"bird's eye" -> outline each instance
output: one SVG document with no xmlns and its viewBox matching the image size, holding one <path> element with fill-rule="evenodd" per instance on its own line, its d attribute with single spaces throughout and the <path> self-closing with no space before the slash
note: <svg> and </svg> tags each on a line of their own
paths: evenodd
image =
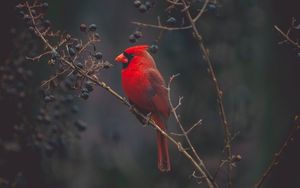
<svg viewBox="0 0 300 188">
<path fill-rule="evenodd" d="M 131 54 L 126 53 L 128 52 L 123 52 L 123 55 L 127 58 L 128 62 L 129 64 L 131 60 L 134 56 Z"/>
</svg>

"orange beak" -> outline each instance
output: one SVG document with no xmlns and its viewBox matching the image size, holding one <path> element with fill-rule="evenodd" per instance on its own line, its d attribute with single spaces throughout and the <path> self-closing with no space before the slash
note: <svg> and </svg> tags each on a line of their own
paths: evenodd
<svg viewBox="0 0 300 188">
<path fill-rule="evenodd" d="M 115 60 L 116 62 L 123 63 L 127 63 L 128 61 L 128 60 L 123 54 L 122 52 L 121 54 L 116 57 Z"/>
</svg>

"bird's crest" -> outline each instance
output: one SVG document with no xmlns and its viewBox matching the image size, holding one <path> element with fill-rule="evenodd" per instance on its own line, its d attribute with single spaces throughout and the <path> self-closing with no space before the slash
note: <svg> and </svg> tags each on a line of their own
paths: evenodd
<svg viewBox="0 0 300 188">
<path fill-rule="evenodd" d="M 142 52 L 147 51 L 149 47 L 148 45 L 139 45 L 137 46 L 133 46 L 128 48 L 123 52 L 126 52 L 128 54 L 138 54 Z"/>
</svg>

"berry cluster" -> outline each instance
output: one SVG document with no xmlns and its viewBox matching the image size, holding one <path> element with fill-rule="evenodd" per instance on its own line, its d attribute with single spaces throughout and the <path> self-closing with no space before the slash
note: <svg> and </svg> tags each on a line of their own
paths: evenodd
<svg viewBox="0 0 300 188">
<path fill-rule="evenodd" d="M 130 43 L 134 43 L 139 39 L 142 37 L 142 32 L 140 30 L 136 30 L 135 32 L 129 35 L 129 41 Z"/>
<path fill-rule="evenodd" d="M 93 84 L 87 77 L 99 78 L 97 76 L 100 70 L 106 69 L 112 66 L 109 62 L 103 59 L 103 54 L 97 50 L 97 45 L 100 41 L 100 35 L 96 32 L 98 27 L 94 24 L 87 25 L 82 23 L 79 27 L 80 31 L 84 34 L 85 38 L 84 40 L 79 39 L 65 32 L 57 31 L 53 31 L 50 26 L 50 21 L 45 20 L 45 16 L 43 11 L 47 5 L 44 3 L 36 3 L 32 4 L 22 3 L 17 6 L 17 9 L 22 12 L 23 18 L 32 33 L 43 41 L 46 50 L 42 51 L 38 56 L 29 58 L 27 58 L 33 61 L 39 60 L 43 58 L 48 59 L 48 64 L 52 66 L 54 69 L 55 74 L 53 75 L 47 80 L 42 83 L 42 87 L 47 90 L 62 87 L 73 92 L 77 93 L 78 96 L 84 99 L 88 99 L 90 93 L 93 89 Z M 45 99 L 50 102 L 54 99 L 46 95 Z M 49 41 L 58 41 L 53 44 Z M 49 24 L 41 24 L 45 22 Z"/>
<path fill-rule="evenodd" d="M 216 0 L 210 0 L 207 5 L 206 10 L 209 11 L 215 11 L 217 8 L 217 4 L 220 3 Z M 200 9 L 204 6 L 204 5 L 206 1 L 207 0 L 192 0 L 193 7 L 197 9 L 201 8 Z"/>
<path fill-rule="evenodd" d="M 27 2 L 18 4 L 16 8 L 24 21 L 28 29 L 33 36 L 39 38 L 44 42 L 43 47 L 38 49 L 43 49 L 38 55 L 31 57 L 26 57 L 27 61 L 32 61 L 45 60 L 52 68 L 54 73 L 46 80 L 42 82 L 40 93 L 42 100 L 41 105 L 36 115 L 28 115 L 13 127 L 25 136 L 24 129 L 27 133 L 24 139 L 24 143 L 40 153 L 50 156 L 57 151 L 66 151 L 66 143 L 72 141 L 72 138 L 78 138 L 80 132 L 84 131 L 87 126 L 85 122 L 78 119 L 79 108 L 76 99 L 78 97 L 86 100 L 94 89 L 95 84 L 89 78 L 99 79 L 97 75 L 100 70 L 106 69 L 112 66 L 108 61 L 104 60 L 102 53 L 97 50 L 97 45 L 100 41 L 100 35 L 96 32 L 98 27 L 94 24 L 87 25 L 82 23 L 79 27 L 80 31 L 84 34 L 85 39 L 83 40 L 77 38 L 68 33 L 60 31 L 54 31 L 51 26 L 51 22 L 45 18 L 45 11 L 48 7 L 47 3 L 37 1 L 31 4 Z M 0 69 L 1 77 L 0 100 L 7 100 L 8 97 L 16 97 L 18 102 L 16 105 L 21 114 L 25 115 L 23 107 L 27 105 L 24 104 L 26 98 L 35 95 L 27 93 L 28 85 L 34 85 L 27 83 L 33 75 L 30 69 L 25 69 L 25 59 L 21 59 L 11 64 L 4 64 Z M 31 99 L 31 103 L 35 100 Z"/>
<path fill-rule="evenodd" d="M 146 1 L 143 3 L 139 0 L 135 0 L 133 3 L 135 7 L 140 11 L 138 12 L 144 13 L 148 11 L 153 7 L 155 3 L 154 2 Z"/>
<path fill-rule="evenodd" d="M 129 35 L 129 42 L 132 43 L 138 42 L 136 41 L 142 37 L 142 32 L 139 30 L 135 30 L 137 31 L 133 31 L 135 32 Z M 158 49 L 158 45 L 156 44 L 152 44 L 150 47 L 150 52 L 154 54 L 155 53 L 157 53 Z"/>
<path fill-rule="evenodd" d="M 45 12 L 48 8 L 48 3 L 44 2 L 39 2 L 41 3 L 35 3 L 30 7 L 31 9 L 30 13 L 26 8 L 26 4 L 25 3 L 21 3 L 16 6 L 16 8 L 19 14 L 24 21 L 27 25 L 29 30 L 32 34 L 36 34 L 35 26 L 40 32 L 45 32 L 51 25 L 51 24 L 50 20 L 46 19 L 44 19 L 45 15 Z"/>
</svg>

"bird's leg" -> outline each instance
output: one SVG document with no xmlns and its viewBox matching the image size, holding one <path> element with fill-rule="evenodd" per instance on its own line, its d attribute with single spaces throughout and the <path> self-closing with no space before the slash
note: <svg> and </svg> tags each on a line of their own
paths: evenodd
<svg viewBox="0 0 300 188">
<path fill-rule="evenodd" d="M 149 123 L 151 119 L 152 113 L 150 112 L 146 115 L 146 119 L 143 119 L 144 123 L 143 126 L 146 127 Z"/>
<path fill-rule="evenodd" d="M 149 123 L 151 119 L 152 114 L 151 112 L 147 114 L 145 113 L 142 114 L 146 115 L 146 118 L 144 118 L 137 114 L 133 113 L 136 117 L 142 124 L 144 127 L 149 124 Z M 130 100 L 124 97 L 124 101 L 126 101 L 126 103 L 127 103 L 129 107 L 129 111 L 134 112 L 135 107 Z"/>
<path fill-rule="evenodd" d="M 126 101 L 126 103 L 127 103 L 129 107 L 129 111 L 133 112 L 133 113 L 140 122 L 144 125 L 148 124 L 149 121 L 148 118 L 149 113 L 147 116 L 147 119 L 146 119 L 135 113 L 134 114 L 134 109 L 136 108 L 129 99 L 128 99 L 124 97 L 124 101 Z M 149 118 L 151 118 L 150 116 Z"/>
<path fill-rule="evenodd" d="M 144 127 L 148 125 L 151 119 L 151 113 L 148 113 L 146 116 L 146 118 L 144 118 L 136 114 L 135 115 L 136 117 L 140 122 L 143 126 Z"/>
</svg>

